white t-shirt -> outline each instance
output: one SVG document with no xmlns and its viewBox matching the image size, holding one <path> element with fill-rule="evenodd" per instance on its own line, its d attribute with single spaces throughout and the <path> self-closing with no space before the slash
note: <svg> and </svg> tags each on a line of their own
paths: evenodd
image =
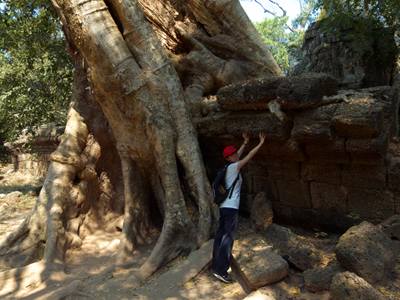
<svg viewBox="0 0 400 300">
<path fill-rule="evenodd" d="M 233 183 L 239 174 L 239 178 L 236 182 L 234 189 L 232 193 L 231 198 L 229 198 L 229 194 L 226 200 L 219 206 L 222 208 L 230 208 L 239 209 L 240 200 L 240 196 L 242 181 L 242 177 L 238 171 L 238 162 L 237 162 L 230 164 L 227 168 L 225 179 L 225 188 L 227 188 L 231 187 Z"/>
</svg>

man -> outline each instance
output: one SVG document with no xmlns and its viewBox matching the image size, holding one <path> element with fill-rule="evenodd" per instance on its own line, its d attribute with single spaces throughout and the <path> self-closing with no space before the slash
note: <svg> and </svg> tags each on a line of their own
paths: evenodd
<svg viewBox="0 0 400 300">
<path fill-rule="evenodd" d="M 224 148 L 223 153 L 224 158 L 229 162 L 226 172 L 225 181 L 225 185 L 227 189 L 232 188 L 234 190 L 229 192 L 230 198 L 229 196 L 224 200 L 220 206 L 220 213 L 219 226 L 215 238 L 213 248 L 213 254 L 212 267 L 213 275 L 220 280 L 226 283 L 231 283 L 232 279 L 227 271 L 228 271 L 231 261 L 231 253 L 234 240 L 234 236 L 238 222 L 238 213 L 240 201 L 240 194 L 242 182 L 242 178 L 240 171 L 251 159 L 256 154 L 263 144 L 265 140 L 265 133 L 259 133 L 259 143 L 242 159 L 240 159 L 242 153 L 249 140 L 249 136 L 246 132 L 242 134 L 244 141 L 239 150 L 236 150 L 235 146 L 231 145 Z"/>
</svg>

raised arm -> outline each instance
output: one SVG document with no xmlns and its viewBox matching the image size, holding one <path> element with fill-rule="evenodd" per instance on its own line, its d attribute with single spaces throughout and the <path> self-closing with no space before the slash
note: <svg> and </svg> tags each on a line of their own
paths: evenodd
<svg viewBox="0 0 400 300">
<path fill-rule="evenodd" d="M 259 136 L 259 140 L 260 140 L 257 146 L 256 146 L 242 159 L 238 161 L 238 167 L 237 165 L 238 171 L 249 162 L 262 146 L 265 140 L 265 133 L 260 133 Z"/>
<path fill-rule="evenodd" d="M 246 132 L 245 131 L 242 135 L 242 136 L 244 140 L 241 146 L 237 152 L 239 157 L 240 158 L 243 153 L 245 146 L 248 144 L 249 140 L 249 134 Z"/>
</svg>

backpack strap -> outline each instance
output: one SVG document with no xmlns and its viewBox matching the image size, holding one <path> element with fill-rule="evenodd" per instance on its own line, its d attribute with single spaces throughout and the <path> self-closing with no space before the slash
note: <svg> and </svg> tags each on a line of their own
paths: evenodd
<svg viewBox="0 0 400 300">
<path fill-rule="evenodd" d="M 232 195 L 234 188 L 239 178 L 240 174 L 239 172 L 238 174 L 231 186 L 226 190 L 229 191 L 229 194 L 227 199 L 230 199 Z M 225 165 L 226 170 L 231 163 L 229 163 Z"/>
<path fill-rule="evenodd" d="M 229 189 L 227 190 L 229 190 L 229 194 L 228 199 L 230 199 L 232 195 L 233 191 L 237 181 L 238 181 L 240 174 L 239 172 L 236 178 Z"/>
</svg>

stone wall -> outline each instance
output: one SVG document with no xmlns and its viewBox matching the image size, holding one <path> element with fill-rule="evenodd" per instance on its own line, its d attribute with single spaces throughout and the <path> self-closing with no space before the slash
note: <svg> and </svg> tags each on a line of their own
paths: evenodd
<svg viewBox="0 0 400 300">
<path fill-rule="evenodd" d="M 343 88 L 356 88 L 386 85 L 391 83 L 396 60 L 397 53 L 393 30 L 386 28 L 377 28 L 368 23 L 367 20 L 361 20 L 350 22 L 344 22 L 339 24 L 326 18 L 325 20 L 314 23 L 308 28 L 304 36 L 304 41 L 301 53 L 302 58 L 300 62 L 296 67 L 295 74 L 299 74 L 305 72 L 324 72 L 333 76 Z"/>
<path fill-rule="evenodd" d="M 34 133 L 30 134 L 25 130 L 17 140 L 12 143 L 6 143 L 5 145 L 11 157 L 11 160 L 14 166 L 14 170 L 26 174 L 28 174 L 39 177 L 43 177 L 46 175 L 49 162 L 50 155 L 56 148 L 59 142 L 59 138 L 65 128 L 59 127 L 50 124 L 48 125 L 44 125 L 38 128 Z"/>
<path fill-rule="evenodd" d="M 280 83 L 272 85 L 270 81 L 256 80 L 230 86 L 220 90 L 217 100 L 220 109 L 198 120 L 198 129 L 201 136 L 201 143 L 210 179 L 214 176 L 215 170 L 225 164 L 221 158 L 221 151 L 224 146 L 231 143 L 239 145 L 241 141 L 241 132 L 246 130 L 252 132 L 264 131 L 268 134 L 266 143 L 243 173 L 244 178 L 242 210 L 247 212 L 257 192 L 265 191 L 272 201 L 275 213 L 282 221 L 299 223 L 305 226 L 321 226 L 333 229 L 345 229 L 361 220 L 379 221 L 400 211 L 400 144 L 396 141 L 399 94 L 396 88 L 388 86 L 357 90 L 337 91 L 331 96 L 316 95 L 310 98 L 302 97 L 310 94 L 304 86 L 293 84 L 289 82 L 309 82 L 311 76 L 306 74 L 292 78 L 279 78 Z M 296 101 L 289 101 L 280 97 L 273 99 L 265 95 L 278 91 L 281 84 L 292 90 L 286 95 L 296 95 Z M 286 118 L 282 120 L 267 110 L 268 102 L 277 100 Z M 325 75 L 313 74 L 314 88 L 324 86 Z M 240 113 L 235 108 L 235 101 L 239 101 Z M 247 93 L 241 93 L 240 89 L 245 89 Z M 262 92 L 263 87 L 269 91 Z"/>
<path fill-rule="evenodd" d="M 394 85 L 354 90 L 338 90 L 338 85 L 334 78 L 325 74 L 310 73 L 292 77 L 276 77 L 253 80 L 225 87 L 218 92 L 217 96 L 206 99 L 201 103 L 203 115 L 195 120 L 206 166 L 210 179 L 214 178 L 216 170 L 224 164 L 221 153 L 224 146 L 232 143 L 239 145 L 242 131 L 248 131 L 254 136 L 247 150 L 257 143 L 257 132 L 264 131 L 267 135 L 266 143 L 253 160 L 243 171 L 244 183 L 243 187 L 242 212 L 249 212 L 253 200 L 258 192 L 265 192 L 272 201 L 275 216 L 282 221 L 311 227 L 320 226 L 332 229 L 345 229 L 361 220 L 378 222 L 395 213 L 400 213 L 400 143 L 397 139 L 398 133 L 398 116 L 400 96 L 400 78 Z M 13 144 L 6 145 L 12 153 L 15 169 L 38 176 L 44 176 L 47 170 L 49 154 L 55 150 L 64 128 L 43 125 L 32 139 L 26 134 Z M 108 149 L 104 154 L 115 157 L 115 153 Z M 26 144 L 30 145 L 27 152 Z"/>
</svg>

